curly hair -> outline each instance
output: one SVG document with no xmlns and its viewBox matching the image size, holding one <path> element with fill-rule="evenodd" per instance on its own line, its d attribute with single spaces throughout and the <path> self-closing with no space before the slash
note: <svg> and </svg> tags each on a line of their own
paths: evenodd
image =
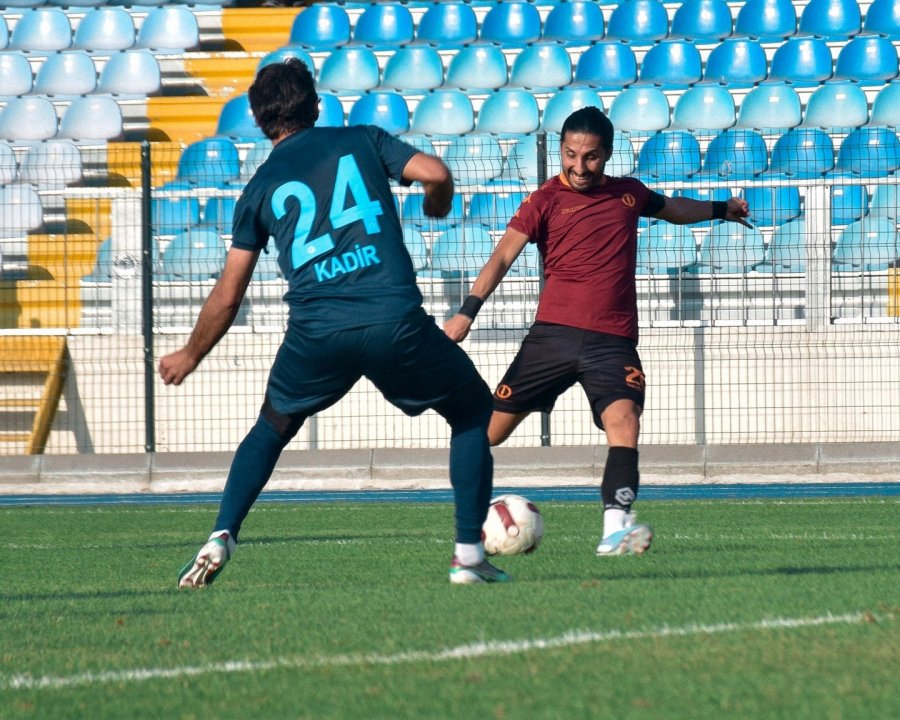
<svg viewBox="0 0 900 720">
<path fill-rule="evenodd" d="M 296 131 L 314 126 L 319 114 L 318 99 L 312 74 L 304 62 L 296 58 L 290 57 L 283 62 L 270 64 L 260 70 L 248 91 L 251 110 L 258 125 L 266 137 L 273 140 Z"/>
</svg>

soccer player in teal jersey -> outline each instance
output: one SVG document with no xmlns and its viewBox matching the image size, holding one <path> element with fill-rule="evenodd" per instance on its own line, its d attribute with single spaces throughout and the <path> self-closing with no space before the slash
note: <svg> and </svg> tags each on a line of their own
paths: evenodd
<svg viewBox="0 0 900 720">
<path fill-rule="evenodd" d="M 531 411 L 551 411 L 556 399 L 576 382 L 581 384 L 588 399 L 595 424 L 606 433 L 609 449 L 601 486 L 604 515 L 598 555 L 641 554 L 651 545 L 652 528 L 635 523 L 631 508 L 638 491 L 638 438 L 645 393 L 645 377 L 637 351 L 638 327 L 635 274 L 638 222 L 644 216 L 681 224 L 717 219 L 743 223 L 749 214 L 747 203 L 738 197 L 711 203 L 683 197 L 671 198 L 650 190 L 637 177 L 611 178 L 603 171 L 612 154 L 614 129 L 608 118 L 595 106 L 574 111 L 563 124 L 560 137 L 561 171 L 523 201 L 457 314 L 444 323 L 445 333 L 458 343 L 466 337 L 483 302 L 490 296 L 528 242 L 536 243 L 543 262 L 545 280 L 534 323 L 494 394 L 494 411 L 488 432 L 492 446 L 504 442 Z"/>
<path fill-rule="evenodd" d="M 249 181 L 235 207 L 232 244 L 222 273 L 206 301 L 185 347 L 160 359 L 159 370 L 164 383 L 180 385 L 228 330 L 236 316 L 259 255 L 272 236 L 288 289 L 284 297 L 289 309 L 288 327 L 272 366 L 258 419 L 235 453 L 211 536 L 192 560 L 179 573 L 179 587 L 201 587 L 214 581 L 234 551 L 243 521 L 271 475 L 283 449 L 309 416 L 338 402 L 362 376 L 368 378 L 390 402 L 413 417 L 431 408 L 445 418 L 450 426 L 450 478 L 455 500 L 456 546 L 450 570 L 451 583 L 503 582 L 510 578 L 485 560 L 480 534 L 492 492 L 493 465 L 487 435 L 492 403 L 490 390 L 465 352 L 449 339 L 424 309 L 410 256 L 406 250 L 389 180 L 424 185 L 424 214 L 443 218 L 450 210 L 454 191 L 452 177 L 443 162 L 402 142 L 375 126 L 315 128 L 319 102 L 310 70 L 298 59 L 263 67 L 249 90 L 250 105 L 258 126 L 273 143 L 273 151 Z"/>
</svg>

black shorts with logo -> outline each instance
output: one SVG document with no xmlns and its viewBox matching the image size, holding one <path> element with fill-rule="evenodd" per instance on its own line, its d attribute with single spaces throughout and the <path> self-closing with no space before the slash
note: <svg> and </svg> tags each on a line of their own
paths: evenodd
<svg viewBox="0 0 900 720">
<path fill-rule="evenodd" d="M 536 322 L 529 331 L 512 363 L 494 393 L 494 407 L 496 411 L 514 414 L 537 411 L 551 411 L 558 397 L 577 382 L 581 384 L 590 403 L 595 424 L 602 429 L 600 414 L 613 402 L 620 399 L 630 399 L 643 408 L 645 396 L 645 378 L 635 342 L 628 338 L 550 323 Z"/>
</svg>

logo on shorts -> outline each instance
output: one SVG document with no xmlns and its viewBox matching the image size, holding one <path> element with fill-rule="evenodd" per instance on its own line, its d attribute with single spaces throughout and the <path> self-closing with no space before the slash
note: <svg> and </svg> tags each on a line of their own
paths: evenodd
<svg viewBox="0 0 900 720">
<path fill-rule="evenodd" d="M 626 375 L 625 380 L 626 384 L 630 387 L 641 392 L 644 392 L 646 383 L 644 373 L 639 369 L 632 366 L 625 366 Z"/>
<path fill-rule="evenodd" d="M 614 496 L 616 503 L 624 507 L 630 507 L 637 497 L 631 488 L 625 487 L 626 488 L 621 488 L 616 491 Z"/>
<path fill-rule="evenodd" d="M 636 203 L 635 197 L 630 193 L 624 193 L 621 197 L 623 204 L 628 207 L 634 207 Z"/>
<path fill-rule="evenodd" d="M 512 390 L 509 386 L 505 384 L 500 384 L 497 388 L 495 392 L 495 396 L 500 399 L 504 400 L 509 398 L 512 394 Z"/>
</svg>

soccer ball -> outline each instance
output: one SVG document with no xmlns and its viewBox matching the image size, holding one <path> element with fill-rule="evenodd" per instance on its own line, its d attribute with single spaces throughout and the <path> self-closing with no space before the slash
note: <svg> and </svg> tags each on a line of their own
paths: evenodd
<svg viewBox="0 0 900 720">
<path fill-rule="evenodd" d="M 530 500 L 518 495 L 507 494 L 496 497 L 491 501 L 482 531 L 482 536 L 485 552 L 490 555 L 507 555 L 532 553 L 538 546 L 543 536 L 543 518 L 538 508 Z"/>
</svg>

